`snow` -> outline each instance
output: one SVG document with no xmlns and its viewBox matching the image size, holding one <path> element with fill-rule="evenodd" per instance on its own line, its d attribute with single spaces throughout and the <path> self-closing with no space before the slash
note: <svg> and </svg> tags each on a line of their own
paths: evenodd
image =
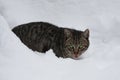
<svg viewBox="0 0 120 80">
<path fill-rule="evenodd" d="M 120 26 L 120 10 L 120 1 L 118 0 L 0 0 L 0 80 L 120 80 L 120 42 L 119 44 L 120 38 Z M 77 29 L 80 30 L 84 30 L 87 28 L 91 29 L 90 30 L 90 46 L 86 53 L 82 55 L 82 59 L 80 60 L 57 58 L 52 51 L 52 50 L 49 51 L 45 54 L 34 52 L 26 47 L 16 36 L 11 30 L 14 26 L 25 23 L 33 21 L 45 21 L 50 22 L 59 26 Z"/>
</svg>

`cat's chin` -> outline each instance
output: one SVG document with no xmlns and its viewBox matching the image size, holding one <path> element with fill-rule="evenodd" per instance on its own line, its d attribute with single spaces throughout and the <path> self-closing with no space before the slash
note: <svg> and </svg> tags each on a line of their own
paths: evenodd
<svg viewBox="0 0 120 80">
<path fill-rule="evenodd" d="M 82 58 L 78 57 L 76 59 L 76 57 L 71 58 L 75 60 L 80 60 Z"/>
</svg>

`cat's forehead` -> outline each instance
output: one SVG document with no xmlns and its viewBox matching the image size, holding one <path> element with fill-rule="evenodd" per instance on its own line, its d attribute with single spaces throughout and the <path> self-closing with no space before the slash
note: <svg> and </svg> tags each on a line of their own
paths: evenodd
<svg viewBox="0 0 120 80">
<path fill-rule="evenodd" d="M 70 35 L 66 41 L 68 43 L 78 44 L 82 42 L 87 42 L 87 40 L 84 36 L 83 33 L 85 32 L 81 31 L 80 31 L 72 29 L 71 31 L 71 29 L 69 30 L 70 32 L 71 37 Z"/>
<path fill-rule="evenodd" d="M 78 31 L 74 30 L 73 32 L 72 30 L 72 36 L 74 40 L 82 38 L 83 31 L 82 33 L 82 31 Z"/>
</svg>

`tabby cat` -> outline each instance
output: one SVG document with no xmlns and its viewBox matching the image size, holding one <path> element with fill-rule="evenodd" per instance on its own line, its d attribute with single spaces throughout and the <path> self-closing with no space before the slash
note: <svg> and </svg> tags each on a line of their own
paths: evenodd
<svg viewBox="0 0 120 80">
<path fill-rule="evenodd" d="M 89 30 L 87 29 L 84 31 L 79 31 L 72 29 L 65 28 L 59 27 L 57 27 L 57 26 L 47 22 L 30 22 L 32 23 L 23 24 L 16 27 L 11 30 L 20 38 L 20 39 L 25 45 L 34 51 L 42 52 L 44 53 L 50 49 L 52 49 L 55 54 L 57 57 L 70 58 L 75 59 L 79 59 L 81 54 L 86 51 L 89 46 Z"/>
</svg>

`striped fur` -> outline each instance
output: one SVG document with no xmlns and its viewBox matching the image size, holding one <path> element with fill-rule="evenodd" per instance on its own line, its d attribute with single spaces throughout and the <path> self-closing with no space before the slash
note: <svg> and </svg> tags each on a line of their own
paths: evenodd
<svg viewBox="0 0 120 80">
<path fill-rule="evenodd" d="M 42 52 L 44 53 L 50 49 L 52 49 L 54 53 L 55 53 L 57 57 L 69 58 L 78 59 L 81 54 L 85 51 L 86 51 L 89 45 L 89 39 L 88 41 L 89 35 L 89 30 L 83 31 L 78 31 L 73 29 L 63 28 L 58 27 L 55 25 L 45 22 L 30 22 L 32 23 L 23 24 L 16 27 L 11 30 L 20 38 L 20 39 L 25 45 L 34 51 Z M 84 47 L 84 49 L 79 49 L 79 45 L 82 44 Z M 74 46 L 74 49 L 70 48 L 71 45 Z"/>
</svg>

